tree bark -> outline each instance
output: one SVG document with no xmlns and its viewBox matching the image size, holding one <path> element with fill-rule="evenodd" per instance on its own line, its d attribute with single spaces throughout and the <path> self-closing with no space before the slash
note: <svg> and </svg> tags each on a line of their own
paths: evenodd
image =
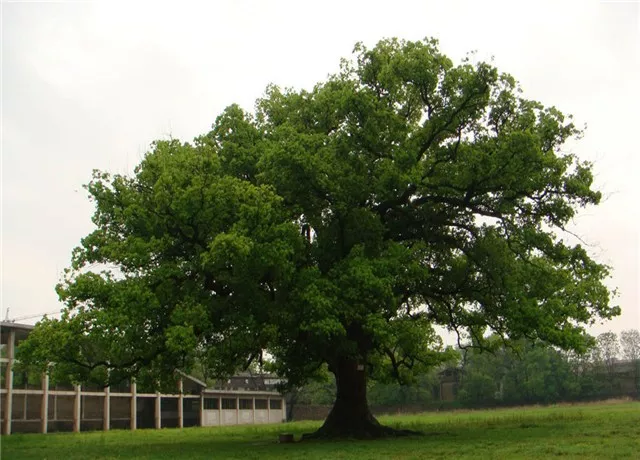
<svg viewBox="0 0 640 460">
<path fill-rule="evenodd" d="M 353 438 L 362 439 L 371 439 L 392 436 L 400 436 L 420 433 L 407 430 L 398 430 L 381 425 L 371 413 L 367 401 L 366 373 L 364 365 L 353 359 L 340 359 L 337 364 L 332 370 L 336 378 L 337 394 L 333 407 L 323 425 L 316 432 L 304 435 L 303 439 Z"/>
</svg>

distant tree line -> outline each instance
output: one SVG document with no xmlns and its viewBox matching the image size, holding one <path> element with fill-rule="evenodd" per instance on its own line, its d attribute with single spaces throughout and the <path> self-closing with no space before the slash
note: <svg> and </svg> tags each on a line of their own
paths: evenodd
<svg viewBox="0 0 640 460">
<path fill-rule="evenodd" d="M 604 333 L 598 336 L 595 344 L 587 354 L 566 353 L 540 343 L 523 341 L 512 347 L 498 347 L 494 353 L 479 353 L 472 349 L 463 351 L 456 400 L 466 405 L 493 405 L 544 404 L 565 401 L 593 400 L 627 396 L 637 397 L 640 385 L 640 332 L 635 329 L 621 332 L 620 338 L 613 332 Z"/>
<path fill-rule="evenodd" d="M 638 398 L 640 391 L 640 332 L 635 329 L 620 332 L 619 336 L 612 332 L 600 334 L 589 351 L 584 354 L 568 353 L 543 343 L 523 340 L 513 343 L 504 343 L 497 337 L 490 339 L 495 341 L 492 352 L 479 351 L 471 345 L 457 349 L 457 359 L 418 377 L 412 385 L 373 381 L 369 383 L 368 398 L 371 406 L 423 406 L 427 408 L 466 407 L 483 407 L 505 405 L 545 404 L 569 401 L 586 401 L 622 397 Z M 327 378 L 297 389 L 289 395 L 290 405 L 322 405 L 331 404 L 335 395 L 335 385 L 327 373 Z M 447 384 L 452 391 L 443 391 Z"/>
</svg>

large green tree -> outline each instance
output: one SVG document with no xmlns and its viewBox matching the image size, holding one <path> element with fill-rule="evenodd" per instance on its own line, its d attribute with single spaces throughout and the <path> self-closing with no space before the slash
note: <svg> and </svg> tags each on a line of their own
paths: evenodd
<svg viewBox="0 0 640 460">
<path fill-rule="evenodd" d="M 510 340 L 528 337 L 571 349 L 583 349 L 589 340 L 583 327 L 595 318 L 617 315 L 604 282 L 609 269 L 591 259 L 582 246 L 567 244 L 558 235 L 580 207 L 599 203 L 601 195 L 592 189 L 591 166 L 560 150 L 564 142 L 581 133 L 560 111 L 522 97 L 515 79 L 489 64 L 468 59 L 457 65 L 439 51 L 436 40 L 411 42 L 392 39 L 379 42 L 373 49 L 357 44 L 353 60 L 344 60 L 338 73 L 308 91 L 269 87 L 252 114 L 232 105 L 217 118 L 210 132 L 190 142 L 157 141 L 130 177 L 97 172 L 86 188 L 95 204 L 94 229 L 74 252 L 70 269 L 57 291 L 67 307 L 61 320 L 43 320 L 20 350 L 23 360 L 42 367 L 49 361 L 78 380 L 116 381 L 131 376 L 152 382 L 171 380 L 175 367 L 187 371 L 194 361 L 205 364 L 212 374 L 223 375 L 268 353 L 290 385 L 300 385 L 326 363 L 337 381 L 335 406 L 316 436 L 378 437 L 394 432 L 379 425 L 368 409 L 366 377 L 383 372 L 403 380 L 448 358 L 434 326 L 442 326 L 481 345 L 488 331 Z"/>
</svg>

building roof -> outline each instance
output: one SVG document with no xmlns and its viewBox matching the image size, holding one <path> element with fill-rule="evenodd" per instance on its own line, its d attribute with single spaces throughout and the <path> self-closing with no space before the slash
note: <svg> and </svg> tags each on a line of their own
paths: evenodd
<svg viewBox="0 0 640 460">
<path fill-rule="evenodd" d="M 211 395 L 215 394 L 224 395 L 234 395 L 241 396 L 245 395 L 264 396 L 282 396 L 278 391 L 254 390 L 228 390 L 209 388 L 203 390 L 203 394 Z"/>
<path fill-rule="evenodd" d="M 9 321 L 0 321 L 0 329 L 17 329 L 31 331 L 34 327 L 34 325 L 18 323 L 13 322 Z"/>
<path fill-rule="evenodd" d="M 247 371 L 242 371 L 233 375 L 231 378 L 268 378 L 266 379 L 273 378 L 277 378 L 279 377 L 275 374 L 269 373 L 254 373 Z"/>
<path fill-rule="evenodd" d="M 0 324 L 0 341 L 4 344 L 8 343 L 8 338 L 11 333 L 15 334 L 16 343 L 25 339 L 29 334 L 34 327 L 33 325 L 2 321 Z"/>
<path fill-rule="evenodd" d="M 185 373 L 182 371 L 178 370 L 178 373 L 184 377 L 194 382 L 200 386 L 206 388 L 207 386 L 208 385 L 204 382 L 200 380 L 195 377 Z"/>
</svg>

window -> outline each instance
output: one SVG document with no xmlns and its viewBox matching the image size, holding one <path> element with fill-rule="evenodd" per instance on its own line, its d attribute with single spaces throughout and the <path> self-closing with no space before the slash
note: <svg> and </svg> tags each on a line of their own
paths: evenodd
<svg viewBox="0 0 640 460">
<path fill-rule="evenodd" d="M 218 398 L 205 398 L 204 401 L 204 409 L 207 410 L 217 410 L 219 406 L 218 405 Z"/>
<path fill-rule="evenodd" d="M 195 399 L 183 399 L 183 408 L 184 412 L 198 411 L 199 407 L 199 401 Z M 205 409 L 207 409 L 206 404 L 207 406 L 206 400 L 205 398 Z M 214 409 L 217 408 L 217 403 L 216 406 Z M 213 399 L 216 401 L 217 402 L 217 399 Z"/>
<path fill-rule="evenodd" d="M 239 402 L 239 408 L 242 409 L 249 409 L 249 410 L 253 409 L 253 403 L 252 399 L 240 399 Z"/>
<path fill-rule="evenodd" d="M 222 401 L 222 409 L 236 409 L 236 399 L 234 398 L 223 398 Z"/>
<path fill-rule="evenodd" d="M 265 399 L 256 399 L 255 402 L 255 409 L 262 410 L 264 410 L 268 408 L 267 400 Z"/>
<path fill-rule="evenodd" d="M 274 410 L 278 410 L 282 409 L 282 400 L 280 399 L 271 399 L 270 402 L 270 409 Z"/>
</svg>

